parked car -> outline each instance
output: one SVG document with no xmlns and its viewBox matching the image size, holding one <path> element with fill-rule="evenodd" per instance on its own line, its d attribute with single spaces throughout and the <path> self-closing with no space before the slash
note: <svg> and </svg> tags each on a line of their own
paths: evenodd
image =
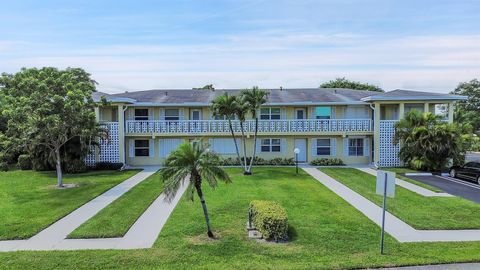
<svg viewBox="0 0 480 270">
<path fill-rule="evenodd" d="M 451 177 L 474 181 L 480 184 L 480 162 L 469 162 L 462 166 L 452 166 L 450 169 L 449 173 Z"/>
</svg>

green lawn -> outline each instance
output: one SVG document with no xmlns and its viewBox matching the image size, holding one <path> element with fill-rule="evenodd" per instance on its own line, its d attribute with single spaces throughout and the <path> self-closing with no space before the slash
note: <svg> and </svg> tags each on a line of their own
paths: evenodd
<svg viewBox="0 0 480 270">
<path fill-rule="evenodd" d="M 163 184 L 157 172 L 133 188 L 102 210 L 96 215 L 71 233 L 68 238 L 93 238 L 122 237 L 141 215 L 160 194 L 163 190 Z"/>
<path fill-rule="evenodd" d="M 137 171 L 95 171 L 84 173 L 64 176 L 64 183 L 75 183 L 80 185 L 76 188 L 60 190 L 55 188 L 56 181 L 56 176 L 54 172 L 43 172 L 25 171 L 16 170 L 16 171 L 0 172 L 0 215 L 1 219 L 0 230 L 0 239 L 22 239 L 29 238 L 56 221 L 110 188 L 134 175 Z"/>
<path fill-rule="evenodd" d="M 410 243 L 400 244 L 387 235 L 386 242 L 386 255 L 379 255 L 380 229 L 367 218 L 339 197 L 303 172 L 296 176 L 293 168 L 256 168 L 253 176 L 243 176 L 240 169 L 227 169 L 232 177 L 233 183 L 228 185 L 222 184 L 215 190 L 205 187 L 204 191 L 214 232 L 218 236 L 218 240 L 209 240 L 205 234 L 205 225 L 201 207 L 198 200 L 193 203 L 185 200 L 181 200 L 164 227 L 153 248 L 140 250 L 97 250 L 36 252 L 32 251 L 0 253 L 0 269 L 190 269 L 339 269 L 475 261 L 480 261 L 480 242 L 464 243 Z M 289 216 L 291 242 L 287 244 L 264 244 L 247 238 L 245 229 L 248 205 L 252 199 L 265 199 L 276 200 L 286 208 Z"/>
<path fill-rule="evenodd" d="M 417 229 L 433 230 L 436 229 L 480 229 L 480 205 L 464 199 L 456 197 L 424 197 L 401 187 L 397 185 L 396 187 L 395 198 L 389 198 L 387 202 L 388 206 L 388 211 Z M 382 205 L 382 196 L 375 193 L 376 177 L 356 169 L 350 168 L 322 168 L 321 171 L 334 178 L 378 205 Z"/>
<path fill-rule="evenodd" d="M 443 192 L 442 190 L 438 188 L 412 179 L 405 176 L 399 174 L 412 173 L 418 173 L 419 171 L 407 168 L 380 168 L 383 170 L 394 172 L 396 173 L 396 177 L 403 180 L 422 187 L 430 190 L 434 192 Z"/>
</svg>

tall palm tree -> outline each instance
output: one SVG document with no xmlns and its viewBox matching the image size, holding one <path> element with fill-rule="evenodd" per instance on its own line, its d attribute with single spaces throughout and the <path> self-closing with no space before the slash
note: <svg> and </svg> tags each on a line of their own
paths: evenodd
<svg viewBox="0 0 480 270">
<path fill-rule="evenodd" d="M 229 94 L 225 92 L 224 94 L 216 97 L 212 102 L 211 106 L 211 110 L 214 116 L 221 117 L 225 117 L 228 121 L 230 132 L 235 145 L 236 153 L 239 161 L 242 167 L 246 167 L 242 161 L 234 130 L 233 128 L 232 121 L 235 117 L 237 104 L 237 97 Z"/>
<path fill-rule="evenodd" d="M 178 190 L 188 176 L 189 178 L 189 185 L 187 191 L 188 199 L 193 201 L 195 190 L 200 200 L 207 227 L 207 234 L 210 238 L 214 238 L 210 223 L 207 208 L 202 189 L 202 180 L 206 180 L 209 185 L 214 189 L 217 185 L 217 179 L 227 183 L 232 182 L 226 172 L 218 166 L 219 162 L 219 156 L 204 146 L 202 142 L 198 142 L 190 143 L 186 142 L 182 144 L 167 157 L 164 168 L 161 169 L 160 176 L 164 183 L 164 192 L 167 199 L 172 200 L 175 196 Z"/>
<path fill-rule="evenodd" d="M 256 157 L 257 138 L 259 121 L 258 114 L 261 106 L 267 102 L 268 92 L 264 90 L 260 89 L 256 86 L 255 86 L 250 90 L 247 89 L 241 92 L 241 96 L 242 95 L 247 105 L 248 110 L 251 114 L 255 121 L 254 143 L 253 148 L 253 153 L 252 158 L 248 167 L 247 170 L 248 173 L 251 173 L 253 163 Z"/>
<path fill-rule="evenodd" d="M 236 100 L 237 100 L 235 108 L 235 114 L 237 117 L 240 123 L 241 134 L 242 140 L 243 149 L 244 169 L 244 175 L 249 175 L 252 174 L 248 171 L 247 166 L 247 158 L 246 143 L 246 139 L 244 127 L 246 119 L 246 115 L 248 111 L 248 105 L 245 100 L 244 96 L 240 95 L 241 96 L 237 96 Z"/>
</svg>

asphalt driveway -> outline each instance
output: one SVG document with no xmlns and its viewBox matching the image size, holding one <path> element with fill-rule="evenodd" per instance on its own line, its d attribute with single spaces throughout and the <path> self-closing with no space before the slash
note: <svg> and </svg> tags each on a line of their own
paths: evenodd
<svg viewBox="0 0 480 270">
<path fill-rule="evenodd" d="M 405 177 L 407 177 L 441 189 L 445 192 L 449 193 L 453 195 L 467 199 L 475 202 L 480 203 L 480 185 L 476 184 L 476 183 L 458 179 L 447 176 L 439 176 L 435 175 L 429 176 L 409 176 L 411 175 Z"/>
</svg>

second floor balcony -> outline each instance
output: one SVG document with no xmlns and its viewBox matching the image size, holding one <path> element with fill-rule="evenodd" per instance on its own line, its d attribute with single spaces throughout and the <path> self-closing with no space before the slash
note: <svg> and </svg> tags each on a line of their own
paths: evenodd
<svg viewBox="0 0 480 270">
<path fill-rule="evenodd" d="M 258 133 L 315 133 L 320 132 L 324 133 L 347 132 L 373 132 L 372 119 L 286 119 L 284 120 L 259 120 L 258 127 Z M 175 121 L 155 120 L 140 121 L 136 120 L 127 120 L 125 128 L 126 134 L 230 134 L 229 124 L 227 120 L 179 120 Z M 246 133 L 251 133 L 255 132 L 255 120 L 246 120 L 243 128 Z M 239 120 L 232 120 L 232 127 L 235 132 L 241 132 L 241 126 Z"/>
</svg>

